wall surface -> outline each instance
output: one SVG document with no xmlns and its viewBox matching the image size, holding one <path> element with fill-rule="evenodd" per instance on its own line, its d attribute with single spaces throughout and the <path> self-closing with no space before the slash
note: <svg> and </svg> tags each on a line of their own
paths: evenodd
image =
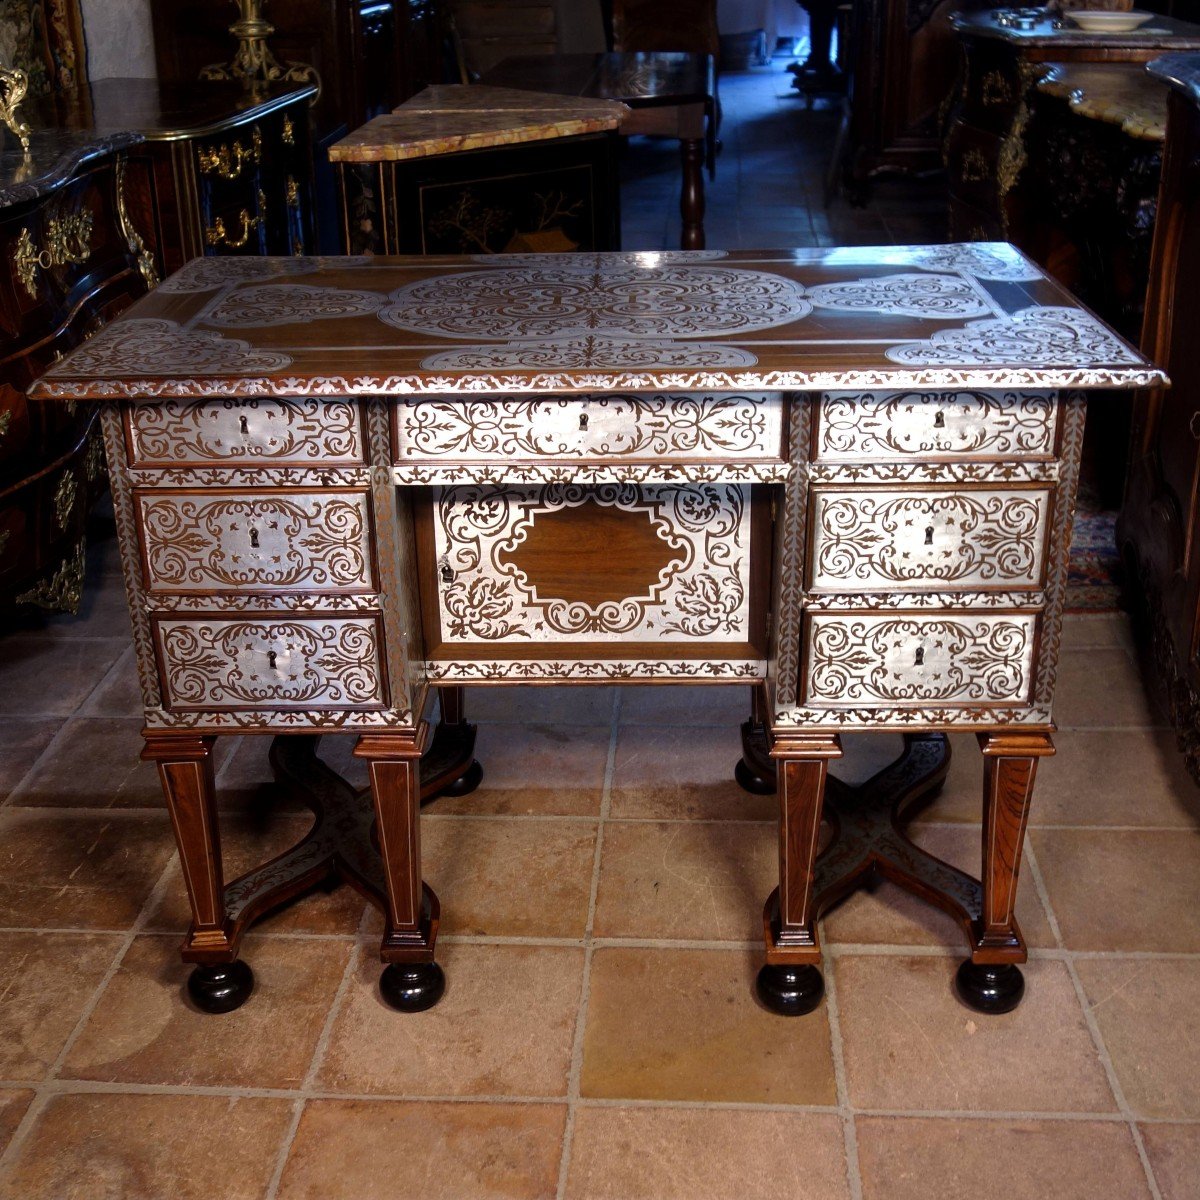
<svg viewBox="0 0 1200 1200">
<path fill-rule="evenodd" d="M 89 77 L 94 80 L 116 77 L 152 77 L 156 75 L 149 5 L 149 0 L 81 0 L 87 45 Z"/>
</svg>

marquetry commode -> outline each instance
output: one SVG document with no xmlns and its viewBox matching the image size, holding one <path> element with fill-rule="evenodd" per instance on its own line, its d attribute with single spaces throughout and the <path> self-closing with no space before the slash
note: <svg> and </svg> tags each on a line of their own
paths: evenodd
<svg viewBox="0 0 1200 1200">
<path fill-rule="evenodd" d="M 808 1012 L 821 998 L 816 919 L 822 909 L 876 872 L 944 907 L 962 921 L 972 953 L 958 975 L 963 1000 L 987 1012 L 1018 1003 L 1025 947 L 1012 913 L 1021 843 L 1038 758 L 1051 753 L 1051 709 L 1087 390 L 1152 386 L 1164 377 L 1007 245 L 979 244 L 917 248 L 374 259 L 203 260 L 192 263 L 44 377 L 35 390 L 42 402 L 100 403 L 145 705 L 145 756 L 158 763 L 178 839 L 194 919 L 183 948 L 193 1000 L 211 1012 L 236 1007 L 253 986 L 238 943 L 256 915 L 337 872 L 385 910 L 383 996 L 398 1009 L 435 1004 L 444 982 L 433 960 L 439 907 L 420 877 L 418 806 L 447 788 L 467 793 L 480 779 L 462 685 L 746 683 L 753 698 L 736 775 L 748 790 L 780 790 L 780 885 L 764 910 L 767 957 L 757 992 L 778 1013 Z M 318 822 L 299 846 L 234 882 L 223 879 L 212 768 L 214 740 L 223 733 L 272 733 L 275 771 L 311 796 Z M 948 768 L 947 729 L 977 731 L 984 759 L 982 879 L 976 880 L 921 852 L 903 836 L 903 819 L 937 790 Z M 857 790 L 826 774 L 844 731 L 902 731 L 904 756 Z M 314 755 L 318 734 L 356 733 L 372 789 L 359 797 Z M 831 846 L 816 856 L 822 813 L 836 828 Z"/>
</svg>

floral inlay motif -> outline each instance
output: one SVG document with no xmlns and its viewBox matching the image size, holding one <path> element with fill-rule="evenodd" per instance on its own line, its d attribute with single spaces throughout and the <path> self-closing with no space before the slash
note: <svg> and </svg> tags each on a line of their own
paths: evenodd
<svg viewBox="0 0 1200 1200">
<path fill-rule="evenodd" d="M 591 335 L 584 337 L 521 342 L 447 350 L 426 357 L 421 364 L 423 369 L 457 371 L 480 370 L 566 370 L 584 368 L 600 371 L 616 370 L 631 371 L 658 369 L 713 369 L 751 367 L 758 363 L 755 355 L 743 349 L 729 345 L 645 339 L 624 341 Z M 631 379 L 628 386 L 635 386 L 637 381 Z"/>
<path fill-rule="evenodd" d="M 1036 616 L 907 617 L 815 614 L 811 619 L 808 638 L 807 702 L 842 707 L 866 704 L 991 703 L 1028 701 Z"/>
<path fill-rule="evenodd" d="M 1011 364 L 1051 368 L 1140 363 L 1141 358 L 1090 314 L 1075 308 L 1048 306 L 1021 309 L 1007 318 L 974 321 L 963 327 L 935 332 L 928 340 L 888 348 L 884 353 L 890 361 L 907 366 L 958 366 Z"/>
<path fill-rule="evenodd" d="M 957 272 L 987 281 L 1032 282 L 1042 278 L 1042 272 L 1011 245 L 1004 243 L 968 243 L 912 248 L 911 262 L 923 270 Z"/>
<path fill-rule="evenodd" d="M 961 275 L 907 273 L 819 285 L 808 289 L 808 297 L 815 306 L 827 309 L 935 319 L 964 318 L 991 315 L 995 310 L 984 293 Z"/>
<path fill-rule="evenodd" d="M 542 339 L 592 336 L 640 339 L 663 339 L 744 333 L 784 325 L 807 315 L 812 307 L 801 284 L 777 274 L 741 268 L 668 264 L 651 268 L 623 270 L 606 261 L 603 270 L 578 262 L 559 263 L 555 254 L 539 265 L 439 275 L 409 284 L 392 292 L 392 304 L 380 311 L 380 318 L 398 328 L 447 338 Z"/>
<path fill-rule="evenodd" d="M 551 484 L 540 487 L 470 485 L 440 489 L 436 505 L 435 540 L 444 639 L 449 642 L 641 641 L 685 642 L 701 638 L 722 641 L 745 641 L 748 635 L 749 502 L 745 486 L 724 484 L 652 485 L 613 484 L 594 486 Z M 594 603 L 539 594 L 537 580 L 530 580 L 511 557 L 532 533 L 538 517 L 592 503 L 645 515 L 670 552 L 668 562 L 640 595 Z"/>
<path fill-rule="evenodd" d="M 330 287 L 315 287 L 297 284 L 266 284 L 238 289 L 223 296 L 202 318 L 204 324 L 220 327 L 265 327 L 302 323 L 315 320 L 344 318 L 373 315 L 386 302 L 386 298 L 378 293 Z"/>
<path fill-rule="evenodd" d="M 75 350 L 70 357 L 47 374 L 68 370 L 71 375 L 87 373 L 99 378 L 125 379 L 147 376 L 266 375 L 287 369 L 293 361 L 288 354 L 252 348 L 248 342 L 212 332 L 184 329 L 176 321 L 161 319 L 124 317 L 105 328 L 91 340 Z"/>
<path fill-rule="evenodd" d="M 229 285 L 252 281 L 300 276 L 316 273 L 325 268 L 349 268 L 365 264 L 368 260 L 362 256 L 314 257 L 209 256 L 191 261 L 158 286 L 160 294 L 186 294 L 216 290 Z"/>
</svg>

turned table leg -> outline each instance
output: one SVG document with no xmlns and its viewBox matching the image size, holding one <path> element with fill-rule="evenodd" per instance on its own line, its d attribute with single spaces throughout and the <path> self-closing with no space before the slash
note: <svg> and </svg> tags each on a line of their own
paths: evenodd
<svg viewBox="0 0 1200 1200">
<path fill-rule="evenodd" d="M 1017 964 L 1027 960 L 1026 947 L 1014 915 L 1019 869 L 1038 759 L 1055 753 L 1051 738 L 1043 733 L 978 734 L 984 762 L 982 841 L 982 900 L 980 914 L 971 927 L 972 956 L 961 965 L 956 978 L 958 995 L 969 1006 L 985 1013 L 1003 1013 L 1015 1008 L 1023 996 L 1024 982 Z"/>
<path fill-rule="evenodd" d="M 183 961 L 198 963 L 188 979 L 188 992 L 195 1005 L 208 1013 L 223 1013 L 237 1008 L 249 997 L 255 980 L 248 965 L 236 959 L 237 947 L 226 908 L 214 780 L 213 751 L 215 738 L 184 734 L 154 734 L 147 735 L 141 758 L 156 762 L 176 837 L 184 879 L 192 911 L 192 923 L 182 948 Z"/>
<path fill-rule="evenodd" d="M 386 887 L 385 931 L 380 950 L 381 960 L 388 964 L 381 977 L 380 990 L 387 1004 L 401 1011 L 416 1012 L 431 1008 L 441 997 L 446 983 L 441 969 L 433 960 L 440 908 L 435 894 L 422 882 L 420 864 L 421 738 L 413 733 L 380 732 L 361 735 L 353 754 L 368 762 L 380 854 Z"/>
<path fill-rule="evenodd" d="M 780 886 L 769 898 L 763 915 L 767 962 L 758 974 L 756 992 L 765 1006 L 782 1015 L 803 1015 L 818 1005 L 825 989 L 818 965 L 821 953 L 816 930 L 815 867 L 829 761 L 841 757 L 840 739 L 835 735 L 803 735 L 777 741 L 770 754 L 777 761 L 780 804 L 779 861 Z"/>
</svg>

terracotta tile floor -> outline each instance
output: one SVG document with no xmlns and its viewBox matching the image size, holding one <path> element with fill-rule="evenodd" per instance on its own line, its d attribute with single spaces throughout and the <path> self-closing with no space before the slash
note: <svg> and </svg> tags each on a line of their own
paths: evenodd
<svg viewBox="0 0 1200 1200">
<path fill-rule="evenodd" d="M 346 889 L 316 893 L 262 923 L 245 945 L 260 986 L 241 1011 L 207 1018 L 185 1006 L 177 947 L 185 912 L 170 832 L 151 769 L 137 762 L 136 689 L 112 541 L 98 521 L 84 613 L 15 629 L 0 644 L 0 1199 L 291 1200 L 383 1197 L 652 1200 L 957 1198 L 986 1188 L 1011 1200 L 1039 1197 L 1184 1200 L 1200 1194 L 1200 805 L 1160 714 L 1145 694 L 1123 617 L 1069 617 L 1058 715 L 1060 756 L 1041 768 L 1018 910 L 1032 946 L 1024 1006 L 992 1020 L 961 1008 L 950 991 L 962 944 L 954 923 L 889 886 L 855 896 L 824 922 L 828 1002 L 798 1022 L 771 1016 L 752 1000 L 761 904 L 773 881 L 774 800 L 745 796 L 730 781 L 747 695 L 738 689 L 489 691 L 469 694 L 486 781 L 473 797 L 432 805 L 425 820 L 428 878 L 441 894 L 445 923 L 439 952 L 450 986 L 431 1013 L 402 1018 L 376 995 L 378 916 Z M 777 76 L 727 79 L 725 150 L 710 198 L 710 246 L 745 241 L 888 240 L 922 213 L 917 185 L 885 191 L 868 210 L 818 209 L 822 155 L 794 148 L 797 130 L 828 146 L 830 114 L 803 115 Z M 306 821 L 272 788 L 261 739 L 221 747 L 227 857 L 233 871 L 298 836 Z M 956 738 L 952 779 L 915 834 L 936 852 L 971 868 L 978 853 L 979 758 L 970 736 Z M 626 244 L 673 244 L 675 150 L 633 146 Z M 895 749 L 897 738 L 854 738 L 842 775 L 862 777 Z M 346 738 L 326 743 L 327 759 L 361 781 Z M 766 97 L 761 128 L 746 115 Z"/>
</svg>

